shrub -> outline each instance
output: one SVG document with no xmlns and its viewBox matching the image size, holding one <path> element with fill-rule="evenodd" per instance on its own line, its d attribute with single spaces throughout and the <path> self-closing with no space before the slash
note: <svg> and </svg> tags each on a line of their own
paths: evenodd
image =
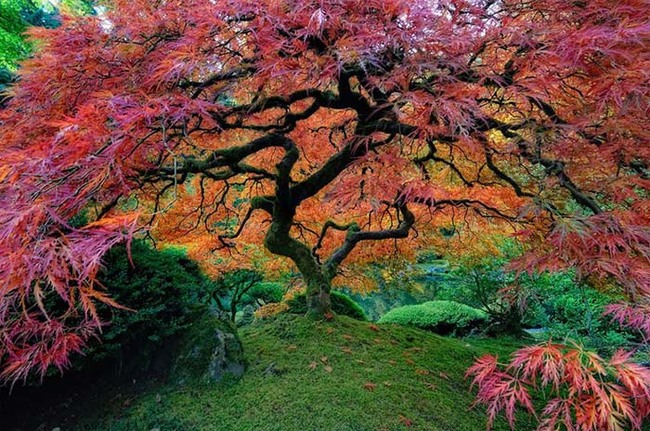
<svg viewBox="0 0 650 431">
<path fill-rule="evenodd" d="M 487 314 L 482 311 L 460 303 L 452 301 L 430 301 L 422 304 L 412 305 L 396 308 L 390 311 L 379 320 L 379 323 L 394 323 L 406 326 L 412 326 L 434 332 L 443 335 L 453 334 L 458 335 L 465 335 L 487 321 Z"/>
<path fill-rule="evenodd" d="M 543 274 L 536 277 L 537 282 L 528 286 L 534 293 L 529 304 L 524 323 L 530 326 L 545 328 L 544 336 L 550 336 L 556 340 L 572 339 L 589 348 L 597 350 L 600 355 L 611 356 L 617 349 L 629 347 L 635 340 L 634 332 L 618 326 L 602 315 L 606 307 L 617 299 L 616 295 L 593 289 L 584 284 L 575 281 L 573 273 L 567 272 Z"/>
<path fill-rule="evenodd" d="M 335 314 L 347 316 L 358 320 L 367 321 L 368 319 L 360 305 L 348 296 L 340 292 L 331 291 L 332 310 Z M 307 305 L 306 296 L 304 293 L 300 293 L 287 301 L 288 307 L 288 312 L 294 314 L 307 314 Z"/>
<path fill-rule="evenodd" d="M 543 334 L 557 340 L 573 339 L 603 355 L 609 355 L 635 341 L 633 333 L 618 327 L 602 316 L 605 306 L 618 300 L 615 287 L 604 285 L 588 286 L 598 280 L 578 280 L 574 271 L 525 273 L 517 274 L 508 270 L 508 262 L 521 254 L 519 247 L 510 240 L 504 240 L 498 246 L 500 253 L 482 259 L 455 257 L 453 268 L 446 276 L 446 282 L 438 289 L 436 299 L 459 301 L 487 312 L 490 318 L 490 325 L 485 332 L 490 335 L 524 335 L 523 328 L 543 328 Z"/>
<path fill-rule="evenodd" d="M 156 250 L 143 241 L 132 242 L 131 253 L 133 264 L 129 261 L 125 246 L 115 247 L 107 253 L 104 262 L 105 268 L 99 280 L 107 289 L 112 298 L 121 305 L 130 309 L 115 309 L 100 305 L 98 310 L 104 321 L 110 322 L 106 327 L 100 337 L 100 342 L 92 343 L 86 351 L 86 359 L 82 362 L 82 366 L 108 358 L 121 358 L 120 362 L 135 362 L 147 359 L 148 354 L 161 345 L 164 339 L 177 333 L 189 324 L 194 311 L 198 308 L 199 300 L 207 280 L 195 262 L 186 257 L 183 251 L 175 250 Z"/>
</svg>

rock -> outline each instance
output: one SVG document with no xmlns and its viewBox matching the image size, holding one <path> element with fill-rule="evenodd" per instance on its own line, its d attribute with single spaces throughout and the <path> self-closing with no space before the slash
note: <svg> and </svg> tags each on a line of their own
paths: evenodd
<svg viewBox="0 0 650 431">
<path fill-rule="evenodd" d="M 242 376 L 245 369 L 245 364 L 241 342 L 237 334 L 236 327 L 228 320 L 221 319 L 214 315 L 208 313 L 192 324 L 187 333 L 183 334 L 177 356 L 174 362 L 170 376 L 172 382 L 185 384 L 191 381 L 205 383 L 212 383 L 220 381 L 226 378 L 238 378 Z"/>
</svg>

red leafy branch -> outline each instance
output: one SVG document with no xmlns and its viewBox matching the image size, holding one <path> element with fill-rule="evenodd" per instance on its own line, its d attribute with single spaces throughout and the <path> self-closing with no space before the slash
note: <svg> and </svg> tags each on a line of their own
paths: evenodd
<svg viewBox="0 0 650 431">
<path fill-rule="evenodd" d="M 522 407 L 539 421 L 537 431 L 561 429 L 587 431 L 613 431 L 627 429 L 641 430 L 642 421 L 650 415 L 650 369 L 634 362 L 631 353 L 618 351 L 609 361 L 581 347 L 556 344 L 549 342 L 520 349 L 512 354 L 510 362 L 504 364 L 498 363 L 496 357 L 488 355 L 481 357 L 468 370 L 466 376 L 472 378 L 472 386 L 476 386 L 478 391 L 475 404 L 486 405 L 488 415 L 488 430 L 492 427 L 494 421 L 500 413 L 504 414 L 511 428 L 515 430 L 515 415 L 517 407 Z M 547 400 L 541 410 L 537 409 L 535 399 Z"/>
</svg>

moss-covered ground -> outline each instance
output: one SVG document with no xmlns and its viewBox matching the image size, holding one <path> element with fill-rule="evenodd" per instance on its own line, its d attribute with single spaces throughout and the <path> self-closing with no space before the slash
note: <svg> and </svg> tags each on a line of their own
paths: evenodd
<svg viewBox="0 0 650 431">
<path fill-rule="evenodd" d="M 456 339 L 441 337 L 424 331 L 391 325 L 376 325 L 339 316 L 334 322 L 312 322 L 300 316 L 284 315 L 258 322 L 240 332 L 249 368 L 241 380 L 214 385 L 151 385 L 139 394 L 105 401 L 100 408 L 90 408 L 65 429 L 92 430 L 232 430 L 236 431 L 383 430 L 481 431 L 485 429 L 486 417 L 482 409 L 471 407 L 473 398 L 463 374 L 474 358 L 488 351 L 505 355 L 518 346 L 511 341 Z M 530 423 L 519 421 L 517 430 L 535 429 Z M 504 422 L 496 422 L 495 430 L 509 429 Z"/>
</svg>

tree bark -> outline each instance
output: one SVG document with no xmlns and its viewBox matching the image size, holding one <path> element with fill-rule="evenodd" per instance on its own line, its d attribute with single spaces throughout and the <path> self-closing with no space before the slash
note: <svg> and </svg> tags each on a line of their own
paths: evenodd
<svg viewBox="0 0 650 431">
<path fill-rule="evenodd" d="M 265 244 L 266 248 L 272 253 L 290 258 L 297 266 L 305 282 L 306 286 L 307 316 L 312 319 L 319 320 L 328 319 L 332 317 L 331 298 L 330 299 L 331 285 L 330 279 L 325 275 L 322 268 L 311 254 L 309 248 L 295 239 L 283 234 L 282 230 L 275 230 L 273 224 L 266 235 Z"/>
<path fill-rule="evenodd" d="M 333 316 L 330 291 L 331 293 L 331 283 L 324 277 L 322 275 L 309 279 L 303 275 L 307 286 L 306 294 L 307 310 L 307 317 L 317 320 L 331 319 Z"/>
<path fill-rule="evenodd" d="M 330 295 L 331 287 L 331 278 L 325 275 L 323 267 L 317 262 L 310 249 L 306 245 L 290 236 L 290 230 L 295 208 L 283 206 L 278 198 L 274 204 L 271 224 L 264 241 L 265 246 L 271 253 L 290 258 L 296 265 L 306 284 L 307 316 L 318 320 L 331 318 L 332 314 Z"/>
</svg>

